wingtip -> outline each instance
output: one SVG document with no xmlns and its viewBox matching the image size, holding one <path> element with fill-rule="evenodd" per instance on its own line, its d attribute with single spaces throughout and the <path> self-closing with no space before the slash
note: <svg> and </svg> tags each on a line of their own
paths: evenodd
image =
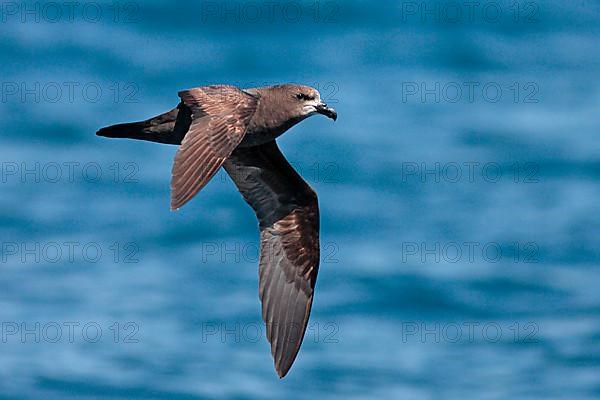
<svg viewBox="0 0 600 400">
<path fill-rule="evenodd" d="M 170 203 L 170 207 L 171 211 L 177 211 L 187 203 L 187 201 L 183 201 L 172 198 Z"/>
<path fill-rule="evenodd" d="M 287 374 L 288 374 L 289 370 L 289 368 L 286 370 L 282 370 L 278 367 L 275 368 L 280 380 L 284 379 Z"/>
<path fill-rule="evenodd" d="M 172 184 L 171 188 L 171 192 L 170 207 L 172 211 L 176 211 L 183 207 L 185 205 L 192 200 L 192 199 L 199 190 L 196 191 L 196 193 L 182 197 L 180 195 L 176 194 L 176 190 Z"/>
<path fill-rule="evenodd" d="M 287 376 L 292 367 L 295 356 L 291 362 L 290 362 L 283 359 L 277 360 L 275 360 L 275 369 L 280 379 L 282 379 Z"/>
</svg>

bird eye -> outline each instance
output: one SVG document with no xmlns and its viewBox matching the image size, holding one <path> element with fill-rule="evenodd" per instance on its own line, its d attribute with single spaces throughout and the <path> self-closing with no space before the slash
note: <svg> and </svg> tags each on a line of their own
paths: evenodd
<svg viewBox="0 0 600 400">
<path fill-rule="evenodd" d="M 315 99 L 314 95 L 310 95 L 302 93 L 299 93 L 294 96 L 299 100 L 303 100 L 308 101 L 313 100 Z"/>
</svg>

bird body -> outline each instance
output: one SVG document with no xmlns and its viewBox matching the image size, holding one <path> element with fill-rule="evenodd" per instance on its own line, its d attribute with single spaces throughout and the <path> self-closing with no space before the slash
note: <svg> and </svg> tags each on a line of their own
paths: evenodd
<svg viewBox="0 0 600 400">
<path fill-rule="evenodd" d="M 265 323 L 276 370 L 281 378 L 287 374 L 299 351 L 309 319 L 319 264 L 319 211 L 316 193 L 289 164 L 277 146 L 275 139 L 303 120 L 315 114 L 322 114 L 332 119 L 337 120 L 337 112 L 322 102 L 318 91 L 307 86 L 287 84 L 242 90 L 232 86 L 219 85 L 194 88 L 178 93 L 181 101 L 175 109 L 145 121 L 115 125 L 99 130 L 96 135 L 117 138 L 127 138 L 179 145 L 172 170 L 171 193 L 171 207 L 174 211 L 187 203 L 205 186 L 221 167 L 225 169 L 246 201 L 254 210 L 259 222 L 261 245 L 259 268 L 259 294 L 262 304 L 262 316 Z"/>
</svg>

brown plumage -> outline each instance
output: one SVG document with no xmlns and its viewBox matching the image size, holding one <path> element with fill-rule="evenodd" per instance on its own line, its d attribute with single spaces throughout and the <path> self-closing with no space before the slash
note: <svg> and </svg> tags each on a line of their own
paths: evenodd
<svg viewBox="0 0 600 400">
<path fill-rule="evenodd" d="M 186 134 L 176 155 L 172 171 L 171 194 L 171 210 L 178 209 L 191 199 L 214 175 L 242 140 L 247 130 L 250 119 L 256 111 L 258 99 L 235 88 L 224 86 L 214 86 L 187 90 L 179 93 L 181 100 L 192 111 L 192 122 Z"/>
<path fill-rule="evenodd" d="M 267 328 L 267 337 L 270 342 L 276 369 L 280 376 L 285 376 L 294 361 L 302 342 L 310 314 L 319 264 L 319 213 L 317 196 L 313 189 L 295 172 L 273 141 L 260 146 L 236 149 L 224 165 L 226 170 L 247 202 L 255 211 L 259 220 L 261 240 L 259 275 L 259 292 L 262 303 L 262 316 Z"/>
<path fill-rule="evenodd" d="M 338 114 L 321 101 L 319 92 L 312 88 L 298 85 L 283 85 L 243 90 L 230 86 L 221 85 L 196 88 L 180 92 L 181 103 L 176 109 L 143 122 L 117 125 L 99 130 L 97 134 L 101 136 L 139 139 L 181 145 L 176 155 L 172 173 L 171 209 L 178 209 L 194 197 L 223 166 L 248 204 L 254 209 L 259 222 L 261 243 L 259 273 L 259 293 L 262 304 L 262 316 L 265 323 L 276 370 L 280 377 L 284 377 L 294 361 L 301 346 L 310 315 L 319 265 L 319 211 L 316 193 L 289 164 L 274 140 L 295 124 L 314 114 L 323 114 L 335 120 Z"/>
</svg>

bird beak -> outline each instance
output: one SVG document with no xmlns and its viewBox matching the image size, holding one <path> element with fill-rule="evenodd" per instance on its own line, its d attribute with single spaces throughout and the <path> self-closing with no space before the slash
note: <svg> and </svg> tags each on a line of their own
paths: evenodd
<svg viewBox="0 0 600 400">
<path fill-rule="evenodd" d="M 333 119 L 335 122 L 337 119 L 337 113 L 335 109 L 330 107 L 325 103 L 321 103 L 316 106 L 317 113 L 324 115 L 329 118 Z"/>
</svg>

